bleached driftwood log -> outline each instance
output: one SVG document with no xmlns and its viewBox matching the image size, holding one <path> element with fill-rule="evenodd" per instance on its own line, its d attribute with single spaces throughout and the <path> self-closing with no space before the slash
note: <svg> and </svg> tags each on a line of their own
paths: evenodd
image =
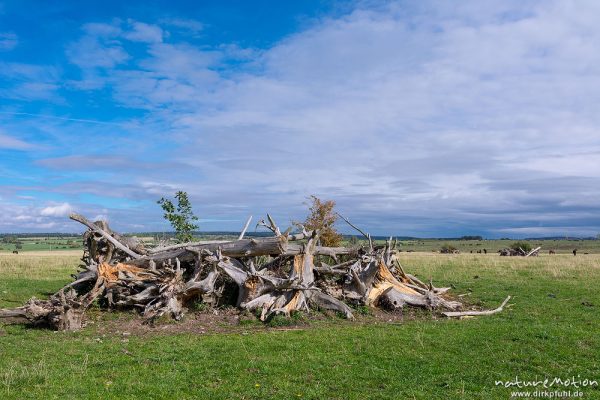
<svg viewBox="0 0 600 400">
<path fill-rule="evenodd" d="M 502 302 L 500 306 L 495 309 L 491 310 L 475 311 L 466 311 L 442 312 L 442 315 L 449 317 L 453 317 L 476 316 L 481 316 L 490 315 L 501 312 L 511 298 L 511 296 L 507 296 L 507 298 Z"/>
</svg>

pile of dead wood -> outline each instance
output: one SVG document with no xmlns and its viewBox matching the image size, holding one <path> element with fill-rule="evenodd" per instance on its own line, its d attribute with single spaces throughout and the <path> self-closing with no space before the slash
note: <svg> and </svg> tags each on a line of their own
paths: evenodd
<svg viewBox="0 0 600 400">
<path fill-rule="evenodd" d="M 520 247 L 519 247 L 515 249 L 513 248 L 505 248 L 497 251 L 502 256 L 524 256 L 522 257 L 538 256 L 540 251 L 541 247 L 538 247 L 530 251 L 526 251 Z"/>
<path fill-rule="evenodd" d="M 299 228 L 300 232 L 291 233 L 291 228 L 282 233 L 271 217 L 258 223 L 274 232 L 272 237 L 244 238 L 245 228 L 238 240 L 223 242 L 192 242 L 146 249 L 142 241 L 116 233 L 103 221 L 91 222 L 79 215 L 72 213 L 71 218 L 90 228 L 84 233 L 84 253 L 80 272 L 74 275 L 74 280 L 47 300 L 31 299 L 24 306 L 9 310 L 0 310 L 0 316 L 48 326 L 60 330 L 75 330 L 83 327 L 85 312 L 96 300 L 101 308 L 116 310 L 138 310 L 148 322 L 164 315 L 180 320 L 191 304 L 202 302 L 209 308 L 232 304 L 242 310 L 255 311 L 262 321 L 276 314 L 290 315 L 293 311 L 307 311 L 312 308 L 338 312 L 353 319 L 353 306 L 367 306 L 395 310 L 410 306 L 441 310 L 458 310 L 462 304 L 445 298 L 446 288 L 437 288 L 405 272 L 397 259 L 396 241 L 391 239 L 381 245 L 375 245 L 367 233 L 365 244 L 359 247 L 324 247 L 319 245 L 319 232 Z"/>
</svg>

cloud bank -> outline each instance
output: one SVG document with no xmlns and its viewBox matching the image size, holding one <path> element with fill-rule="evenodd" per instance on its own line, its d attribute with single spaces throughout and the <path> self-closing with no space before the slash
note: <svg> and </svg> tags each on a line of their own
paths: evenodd
<svg viewBox="0 0 600 400">
<path fill-rule="evenodd" d="M 337 201 L 340 211 L 374 234 L 441 236 L 480 234 L 490 237 L 552 235 L 594 235 L 600 232 L 600 117 L 595 108 L 600 98 L 600 54 L 596 51 L 600 30 L 595 19 L 600 7 L 596 1 L 554 2 L 486 2 L 437 3 L 358 3 L 348 14 L 320 18 L 266 48 L 245 48 L 233 43 L 198 44 L 196 39 L 205 26 L 202 22 L 175 18 L 144 22 L 128 18 L 83 24 L 78 37 L 65 44 L 66 65 L 76 68 L 65 84 L 66 95 L 53 86 L 40 93 L 69 99 L 75 93 L 110 104 L 118 113 L 118 129 L 57 121 L 45 125 L 43 134 L 68 143 L 82 126 L 90 133 L 81 143 L 34 157 L 32 164 L 48 173 L 61 175 L 52 186 L 34 189 L 90 212 L 125 218 L 121 230 L 165 229 L 154 201 L 179 189 L 188 190 L 199 214 L 209 220 L 202 229 L 238 229 L 248 215 L 271 211 L 283 223 L 303 217 L 305 198 L 311 194 Z M 34 66 L 22 67 L 5 65 L 5 76 L 20 75 L 26 83 L 56 85 L 56 72 L 44 76 Z M 10 201 L 35 185 L 18 183 L 5 188 Z M 0 231 L 15 225 L 9 216 L 0 223 Z M 10 148 L 10 139 L 0 136 L 0 145 Z"/>
</svg>

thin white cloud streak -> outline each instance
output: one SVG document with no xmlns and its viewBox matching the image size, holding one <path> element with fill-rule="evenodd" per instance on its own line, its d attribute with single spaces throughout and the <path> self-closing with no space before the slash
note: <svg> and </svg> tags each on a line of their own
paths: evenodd
<svg viewBox="0 0 600 400">
<path fill-rule="evenodd" d="M 75 122 L 87 123 L 104 125 L 119 126 L 126 126 L 126 124 L 104 121 L 86 119 L 63 117 L 53 115 L 39 114 L 23 112 L 0 111 L 0 115 L 22 116 L 33 117 L 37 118 L 58 120 L 62 121 Z"/>
<path fill-rule="evenodd" d="M 18 45 L 19 41 L 17 35 L 12 32 L 0 32 L 0 51 L 8 51 L 12 50 Z"/>
<path fill-rule="evenodd" d="M 27 101 L 44 100 L 59 103 L 62 99 L 56 94 L 59 87 L 60 72 L 56 67 L 45 65 L 40 65 L 12 62 L 0 62 L 0 79 L 6 82 L 0 90 L 0 96 L 9 99 L 23 101 Z"/>
<path fill-rule="evenodd" d="M 192 19 L 180 18 L 164 18 L 160 20 L 161 24 L 173 29 L 182 31 L 193 37 L 198 37 L 200 32 L 201 32 L 205 29 L 205 25 L 200 21 Z"/>
<path fill-rule="evenodd" d="M 31 144 L 17 138 L 4 134 L 0 130 L 0 149 L 23 150 L 29 150 L 35 148 L 35 146 Z"/>
</svg>

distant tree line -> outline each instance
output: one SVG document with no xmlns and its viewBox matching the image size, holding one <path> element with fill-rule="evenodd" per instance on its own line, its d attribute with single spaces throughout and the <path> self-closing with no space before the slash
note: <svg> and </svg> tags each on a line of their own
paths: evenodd
<svg viewBox="0 0 600 400">
<path fill-rule="evenodd" d="M 483 237 L 478 235 L 476 236 L 470 235 L 466 235 L 468 236 L 462 236 L 457 240 L 474 240 L 479 241 L 483 240 Z"/>
</svg>

